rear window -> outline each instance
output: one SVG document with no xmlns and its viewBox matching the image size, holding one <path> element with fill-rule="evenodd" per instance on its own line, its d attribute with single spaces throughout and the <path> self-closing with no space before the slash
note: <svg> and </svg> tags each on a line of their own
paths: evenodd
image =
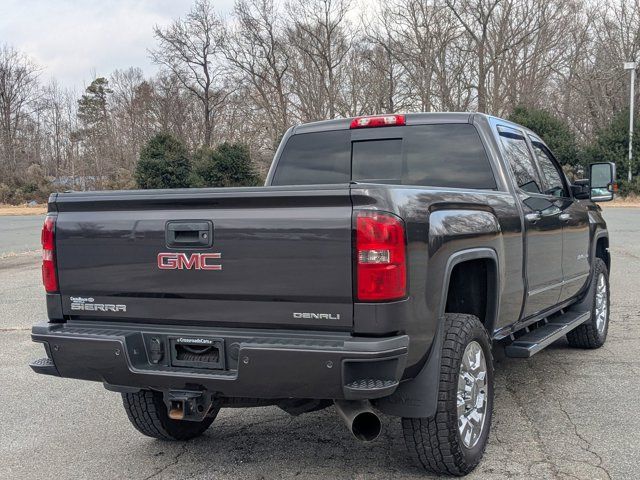
<svg viewBox="0 0 640 480">
<path fill-rule="evenodd" d="M 402 139 L 386 139 L 384 140 L 377 140 L 357 141 L 352 143 L 352 179 L 355 181 L 384 182 L 401 183 L 403 166 L 402 153 Z"/>
<path fill-rule="evenodd" d="M 442 124 L 384 128 L 379 130 L 381 138 L 351 141 L 351 130 L 302 134 L 291 137 L 284 149 L 276 169 L 272 185 L 292 185 L 334 183 L 345 183 L 349 181 L 442 187 L 482 189 L 496 189 L 496 183 L 486 153 L 475 128 L 468 124 Z"/>
</svg>

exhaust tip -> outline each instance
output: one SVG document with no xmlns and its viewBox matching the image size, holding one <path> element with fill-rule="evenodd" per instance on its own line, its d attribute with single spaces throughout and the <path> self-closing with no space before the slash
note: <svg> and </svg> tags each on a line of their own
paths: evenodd
<svg viewBox="0 0 640 480">
<path fill-rule="evenodd" d="M 368 411 L 363 411 L 354 417 L 351 427 L 352 434 L 359 440 L 366 442 L 372 441 L 378 438 L 381 432 L 382 425 L 379 417 L 374 412 Z"/>
</svg>

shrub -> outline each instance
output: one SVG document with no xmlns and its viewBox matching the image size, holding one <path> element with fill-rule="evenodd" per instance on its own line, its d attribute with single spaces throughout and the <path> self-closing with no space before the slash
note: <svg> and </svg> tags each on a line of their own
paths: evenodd
<svg viewBox="0 0 640 480">
<path fill-rule="evenodd" d="M 132 189 L 136 188 L 136 182 L 131 171 L 125 168 L 117 168 L 115 172 L 111 175 L 109 177 L 105 186 L 108 190 L 114 189 L 121 190 Z"/>
<path fill-rule="evenodd" d="M 623 180 L 618 180 L 619 193 L 622 197 L 635 196 L 640 195 L 640 176 L 634 176 L 631 182 L 625 179 Z M 618 178 L 622 177 L 619 173 Z"/>
<path fill-rule="evenodd" d="M 5 203 L 3 204 L 7 204 L 11 203 L 13 194 L 13 190 L 10 186 L 5 183 L 0 183 L 0 204 Z"/>
<path fill-rule="evenodd" d="M 185 188 L 189 186 L 191 163 L 187 150 L 183 143 L 168 133 L 161 133 L 152 137 L 142 149 L 135 173 L 135 180 L 138 187 L 144 189 L 171 188 Z"/>
<path fill-rule="evenodd" d="M 41 166 L 37 164 L 31 164 L 20 177 L 12 177 L 6 178 L 4 182 L 0 184 L 0 203 L 6 203 L 16 205 L 31 201 L 35 201 L 39 203 L 45 203 L 48 199 L 49 195 L 55 190 L 50 180 L 45 174 Z"/>
<path fill-rule="evenodd" d="M 213 149 L 203 148 L 197 153 L 194 163 L 194 171 L 192 177 L 192 186 L 199 187 L 220 187 L 253 186 L 260 184 L 261 179 L 252 165 L 249 150 L 245 145 L 224 143 Z"/>
</svg>

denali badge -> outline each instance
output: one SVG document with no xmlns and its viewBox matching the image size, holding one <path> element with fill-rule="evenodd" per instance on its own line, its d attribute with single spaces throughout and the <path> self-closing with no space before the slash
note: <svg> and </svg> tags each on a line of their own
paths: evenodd
<svg viewBox="0 0 640 480">
<path fill-rule="evenodd" d="M 301 313 L 293 312 L 293 318 L 298 319 L 312 319 L 335 320 L 340 320 L 340 314 L 320 313 L 309 313 L 307 312 Z"/>
<path fill-rule="evenodd" d="M 222 270 L 222 265 L 213 262 L 213 260 L 220 259 L 221 257 L 221 253 L 193 253 L 193 254 L 164 252 L 157 255 L 157 265 L 159 269 L 172 269 L 170 270 L 181 269 L 208 270 Z"/>
<path fill-rule="evenodd" d="M 70 297 L 71 303 L 70 309 L 76 311 L 88 311 L 111 312 L 126 312 L 126 305 L 122 304 L 111 304 L 93 303 L 95 298 L 89 297 Z"/>
</svg>

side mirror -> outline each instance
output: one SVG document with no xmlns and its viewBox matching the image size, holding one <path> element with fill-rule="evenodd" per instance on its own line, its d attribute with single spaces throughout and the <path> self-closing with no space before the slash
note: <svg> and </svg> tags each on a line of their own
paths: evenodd
<svg viewBox="0 0 640 480">
<path fill-rule="evenodd" d="M 601 163 L 595 163 L 590 165 L 590 197 L 593 202 L 604 202 L 613 200 L 614 193 L 615 171 L 615 164 L 610 162 L 605 162 Z"/>
</svg>

